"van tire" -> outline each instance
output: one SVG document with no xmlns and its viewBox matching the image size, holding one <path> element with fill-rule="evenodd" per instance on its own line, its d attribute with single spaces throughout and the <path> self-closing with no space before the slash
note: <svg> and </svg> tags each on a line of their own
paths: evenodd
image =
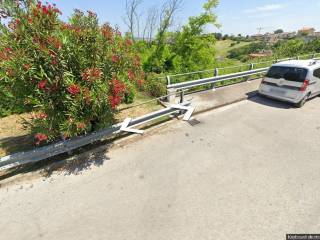
<svg viewBox="0 0 320 240">
<path fill-rule="evenodd" d="M 296 107 L 299 108 L 303 107 L 309 98 L 310 97 L 310 93 L 306 95 L 299 103 L 295 104 Z"/>
</svg>

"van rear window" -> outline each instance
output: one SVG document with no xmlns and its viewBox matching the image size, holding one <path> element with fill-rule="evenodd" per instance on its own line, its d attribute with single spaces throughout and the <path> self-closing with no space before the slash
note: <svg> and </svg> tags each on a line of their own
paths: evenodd
<svg viewBox="0 0 320 240">
<path fill-rule="evenodd" d="M 274 66 L 270 68 L 266 76 L 266 77 L 271 78 L 278 79 L 282 78 L 289 81 L 302 82 L 305 80 L 308 72 L 308 70 L 303 68 L 292 67 Z"/>
</svg>

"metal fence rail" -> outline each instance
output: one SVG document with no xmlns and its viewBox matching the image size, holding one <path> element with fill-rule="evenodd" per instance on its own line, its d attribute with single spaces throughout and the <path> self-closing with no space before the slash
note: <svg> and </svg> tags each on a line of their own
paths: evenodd
<svg viewBox="0 0 320 240">
<path fill-rule="evenodd" d="M 98 141 L 106 139 L 114 134 L 121 132 L 121 122 L 101 131 L 100 131 L 81 136 L 65 141 L 63 141 L 29 151 L 17 153 L 0 158 L 0 171 L 29 163 L 33 163 L 71 151 Z M 167 77 L 168 82 L 167 87 L 168 91 L 168 95 L 148 101 L 148 102 L 157 101 L 166 97 L 168 98 L 169 102 L 176 103 L 175 98 L 178 90 L 181 93 L 180 98 L 180 102 L 182 106 L 187 106 L 191 104 L 188 102 L 183 103 L 183 93 L 188 89 L 209 84 L 214 84 L 223 82 L 228 80 L 232 80 L 242 78 L 246 78 L 250 76 L 257 75 L 264 73 L 269 69 L 269 67 L 254 69 L 254 63 L 249 65 L 249 71 L 245 71 L 218 76 L 218 70 L 216 69 L 213 77 L 192 80 L 174 84 L 170 83 L 170 76 Z M 177 113 L 181 114 L 187 111 L 171 107 L 166 108 L 135 119 L 131 120 L 128 127 L 132 127 L 144 124 L 162 117 Z M 195 73 L 205 72 L 209 72 L 213 70 L 205 70 L 202 71 L 184 74 L 178 74 L 173 76 L 191 75 Z M 277 60 L 277 62 L 288 60 L 293 60 L 290 58 L 286 59 Z M 309 54 L 304 56 L 297 57 L 293 59 L 298 59 L 301 57 L 310 56 Z M 313 54 L 313 58 L 317 60 L 316 55 L 320 54 Z M 262 63 L 268 63 L 267 61 Z M 142 105 L 140 104 L 136 106 Z"/>
<path fill-rule="evenodd" d="M 0 170 L 3 170 L 22 165 L 36 162 L 50 158 L 61 154 L 66 153 L 79 148 L 90 144 L 99 141 L 106 139 L 114 134 L 119 133 L 122 125 L 121 123 L 120 123 L 103 130 L 74 138 L 69 140 L 63 141 L 39 148 L 30 151 L 22 152 L 10 155 L 0 158 Z M 147 123 L 153 121 L 162 117 L 170 115 L 176 113 L 182 113 L 185 111 L 171 107 L 160 110 L 132 120 L 127 127 L 133 127 Z M 190 105 L 189 101 L 181 104 L 182 106 L 186 106 Z"/>
<path fill-rule="evenodd" d="M 196 80 L 185 82 L 174 84 L 167 85 L 167 89 L 174 89 L 176 90 L 185 89 L 189 88 L 208 84 L 213 83 L 224 82 L 222 81 L 230 80 L 238 78 L 245 77 L 258 74 L 265 73 L 270 68 L 263 68 L 259 69 L 247 71 L 236 73 L 219 76 L 215 77 L 207 78 Z"/>
<path fill-rule="evenodd" d="M 174 74 L 163 77 L 159 77 L 159 79 L 166 79 L 167 83 L 167 85 L 170 85 L 176 82 L 175 78 L 186 77 L 188 77 L 192 79 L 192 75 L 207 74 L 213 73 L 212 74 L 212 76 L 217 76 L 227 71 L 228 72 L 233 69 L 241 69 L 245 67 L 248 70 L 252 70 L 256 68 L 259 68 L 264 67 L 260 65 L 266 64 L 270 66 L 274 63 L 283 61 L 292 60 L 307 59 L 305 58 L 315 59 L 319 59 L 320 55 L 320 53 L 308 53 L 310 54 L 306 54 L 288 58 L 278 59 L 273 59 L 265 61 L 259 62 L 255 62 L 244 64 L 232 66 L 221 67 L 217 67 L 213 69 L 202 70 L 200 71 L 196 71 L 185 73 Z M 237 71 L 239 72 L 245 70 L 244 68 L 243 70 Z"/>
</svg>

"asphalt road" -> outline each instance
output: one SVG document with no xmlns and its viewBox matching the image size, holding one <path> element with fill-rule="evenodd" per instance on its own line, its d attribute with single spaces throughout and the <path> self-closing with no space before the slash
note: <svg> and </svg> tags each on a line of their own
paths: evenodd
<svg viewBox="0 0 320 240">
<path fill-rule="evenodd" d="M 18 185 L 3 186 L 0 190 L 0 239 L 9 240 L 43 239 L 80 240 L 84 239 L 141 240 L 236 239 L 240 240 L 257 239 L 262 240 L 285 239 L 285 233 L 320 233 L 320 97 L 310 101 L 301 109 L 292 108 L 288 105 L 260 98 L 251 100 L 196 116 L 200 124 L 192 126 L 184 122 L 174 122 L 150 132 L 144 137 L 135 137 L 128 143 L 121 142 L 116 146 L 109 149 L 106 156 L 96 153 L 96 165 L 75 175 L 71 168 L 60 174 L 53 174 L 50 178 L 33 179 Z"/>
</svg>

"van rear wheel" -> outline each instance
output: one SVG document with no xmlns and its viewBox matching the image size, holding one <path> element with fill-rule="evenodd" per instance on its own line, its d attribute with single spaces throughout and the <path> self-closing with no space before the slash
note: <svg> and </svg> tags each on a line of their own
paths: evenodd
<svg viewBox="0 0 320 240">
<path fill-rule="evenodd" d="M 310 93 L 306 95 L 299 103 L 295 104 L 296 107 L 299 108 L 303 107 L 309 98 L 310 97 Z"/>
</svg>

